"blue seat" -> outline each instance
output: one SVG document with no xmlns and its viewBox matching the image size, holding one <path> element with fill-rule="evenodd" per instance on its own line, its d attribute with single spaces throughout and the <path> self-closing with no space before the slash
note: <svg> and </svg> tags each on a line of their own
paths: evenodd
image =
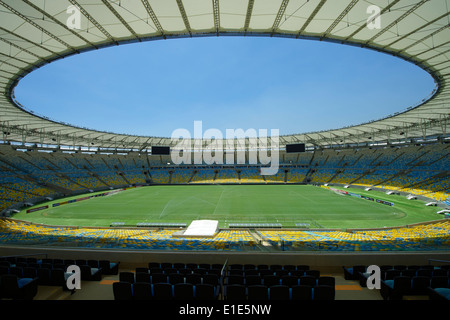
<svg viewBox="0 0 450 320">
<path fill-rule="evenodd" d="M 152 284 L 153 296 L 154 300 L 172 300 L 174 296 L 173 295 L 173 286 L 169 283 L 154 283 L 156 284 Z"/>
<path fill-rule="evenodd" d="M 262 283 L 262 278 L 258 275 L 246 275 L 245 278 L 245 284 L 246 286 L 253 285 L 261 285 Z"/>
<path fill-rule="evenodd" d="M 216 300 L 218 299 L 219 291 L 220 286 L 209 284 L 199 284 L 195 285 L 195 300 Z"/>
<path fill-rule="evenodd" d="M 210 274 L 203 275 L 202 279 L 202 283 L 205 284 L 210 284 L 214 286 L 220 285 L 219 284 L 220 278 L 218 274 Z"/>
<path fill-rule="evenodd" d="M 0 265 L 0 275 L 7 274 L 9 274 L 9 266 L 4 265 Z"/>
<path fill-rule="evenodd" d="M 246 300 L 246 288 L 244 285 L 238 284 L 229 284 L 231 285 L 226 285 L 224 288 L 224 295 L 226 300 Z"/>
<path fill-rule="evenodd" d="M 269 288 L 269 300 L 285 300 L 283 301 L 289 300 L 291 299 L 290 292 L 290 287 L 286 285 L 274 285 Z"/>
<path fill-rule="evenodd" d="M 286 275 L 281 277 L 281 284 L 286 286 L 291 287 L 297 285 L 299 285 L 299 278 L 296 276 Z"/>
<path fill-rule="evenodd" d="M 291 299 L 294 300 L 312 300 L 312 294 L 313 286 L 309 285 L 303 285 L 301 284 L 297 286 L 293 286 L 291 289 Z"/>
<path fill-rule="evenodd" d="M 430 289 L 430 295 L 429 293 L 430 299 L 431 300 L 450 300 L 450 288 L 433 288 L 435 289 Z"/>
<path fill-rule="evenodd" d="M 184 283 L 184 276 L 182 274 L 176 273 L 169 273 L 167 276 L 169 283 L 171 283 L 173 285 L 181 283 Z"/>
<path fill-rule="evenodd" d="M 51 274 L 50 269 L 46 268 L 38 268 L 37 271 L 38 284 L 41 285 L 51 285 Z"/>
<path fill-rule="evenodd" d="M 139 272 L 138 271 L 135 275 L 135 280 L 136 284 L 138 282 L 151 283 L 151 277 L 149 273 Z"/>
<path fill-rule="evenodd" d="M 37 293 L 38 287 L 38 283 L 37 278 L 20 278 L 16 275 L 12 274 L 8 274 L 0 276 L 0 293 L 2 298 L 18 299 L 25 300 L 32 300 Z"/>
<path fill-rule="evenodd" d="M 430 281 L 430 287 L 434 289 L 435 288 L 449 288 L 450 284 L 449 277 L 445 276 L 433 276 Z"/>
<path fill-rule="evenodd" d="M 244 276 L 240 275 L 230 275 L 226 277 L 226 283 L 227 285 L 238 284 L 244 285 Z"/>
<path fill-rule="evenodd" d="M 315 277 L 306 275 L 304 276 L 299 277 L 299 281 L 300 285 L 304 285 L 315 286 L 317 283 L 317 279 Z"/>
<path fill-rule="evenodd" d="M 325 285 L 318 285 L 313 288 L 313 300 L 334 300 L 335 298 L 335 288 L 331 286 Z"/>
<path fill-rule="evenodd" d="M 119 281 L 121 282 L 125 282 L 134 283 L 135 281 L 135 274 L 131 272 L 125 271 L 123 271 L 119 273 Z"/>
<path fill-rule="evenodd" d="M 50 270 L 50 281 L 51 285 L 56 286 L 62 286 L 64 290 L 68 290 L 66 281 L 70 275 L 66 273 L 64 269 L 60 268 L 54 268 Z"/>
<path fill-rule="evenodd" d="M 330 286 L 334 288 L 335 286 L 335 278 L 330 276 L 322 276 L 317 279 L 317 285 L 326 285 Z"/>
<path fill-rule="evenodd" d="M 194 285 L 190 283 L 178 283 L 173 285 L 173 296 L 175 300 L 193 300 L 194 298 Z"/>
<path fill-rule="evenodd" d="M 275 285 L 280 285 L 281 283 L 281 277 L 276 275 L 269 275 L 271 274 L 263 276 L 263 284 L 268 287 Z"/>
<path fill-rule="evenodd" d="M 431 278 L 426 276 L 414 276 L 416 277 L 412 277 L 411 284 L 411 293 L 417 295 L 422 295 L 426 294 L 431 282 Z"/>
<path fill-rule="evenodd" d="M 312 276 L 316 278 L 316 279 L 320 277 L 320 270 L 306 270 L 305 272 L 305 276 Z"/>
<path fill-rule="evenodd" d="M 348 267 L 349 268 L 343 267 L 344 272 L 344 276 L 345 280 L 355 280 L 359 279 L 359 274 L 360 272 L 363 273 L 366 271 L 367 267 L 363 265 L 354 265 L 356 266 Z"/>
<path fill-rule="evenodd" d="M 185 276 L 185 282 L 194 285 L 201 284 L 202 282 L 202 276 L 200 274 L 196 273 L 191 273 L 186 275 Z"/>
<path fill-rule="evenodd" d="M 86 265 L 88 264 L 79 266 L 80 268 L 81 274 L 81 278 L 82 280 L 91 281 L 101 281 L 102 277 L 102 269 L 96 268 L 92 268 L 88 265 Z"/>
<path fill-rule="evenodd" d="M 23 277 L 26 278 L 36 278 L 37 276 L 37 269 L 32 267 L 24 267 L 23 270 Z"/>
<path fill-rule="evenodd" d="M 119 271 L 119 268 L 120 262 L 112 262 L 108 260 L 99 260 L 98 265 L 100 266 L 98 267 L 102 269 L 103 274 L 108 275 L 117 275 Z"/>
<path fill-rule="evenodd" d="M 248 300 L 268 300 L 269 296 L 269 289 L 267 286 L 263 285 L 249 285 L 251 286 L 247 286 L 247 296 Z"/>
<path fill-rule="evenodd" d="M 132 286 L 132 290 L 133 300 L 152 300 L 153 298 L 152 287 L 150 283 L 148 282 L 135 282 Z"/>
<path fill-rule="evenodd" d="M 114 299 L 117 300 L 131 300 L 133 299 L 133 295 L 132 284 L 129 282 L 120 281 L 118 282 L 114 282 L 113 285 L 113 289 Z"/>
<path fill-rule="evenodd" d="M 166 283 L 168 282 L 167 275 L 166 275 L 162 273 L 152 273 L 151 276 L 151 283 L 153 284 L 162 283 Z"/>
<path fill-rule="evenodd" d="M 384 300 L 399 300 L 402 296 L 411 292 L 411 278 L 403 276 L 397 276 L 392 279 L 386 280 L 382 280 L 381 283 L 380 294 Z"/>
</svg>

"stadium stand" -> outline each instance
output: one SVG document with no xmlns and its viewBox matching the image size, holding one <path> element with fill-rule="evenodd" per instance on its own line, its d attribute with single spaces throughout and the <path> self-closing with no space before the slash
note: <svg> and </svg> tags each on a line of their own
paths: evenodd
<svg viewBox="0 0 450 320">
<path fill-rule="evenodd" d="M 297 155 L 282 154 L 279 173 L 274 176 L 262 176 L 257 166 L 216 167 L 204 166 L 193 167 L 189 166 L 171 167 L 163 162 L 168 160 L 161 156 L 143 156 L 138 154 L 118 155 L 26 151 L 19 151 L 7 145 L 0 146 L 0 208 L 5 214 L 9 208 L 21 208 L 24 204 L 38 202 L 46 199 L 150 183 L 160 184 L 257 183 L 337 183 L 381 188 L 425 196 L 435 201 L 449 201 L 449 156 L 450 146 L 445 144 L 431 145 L 373 149 L 365 148 L 357 150 L 327 150 Z M 449 245 L 449 221 L 395 229 L 364 231 L 345 231 L 260 230 L 252 236 L 248 231 L 222 230 L 212 239 L 188 239 L 172 238 L 173 230 L 168 229 L 154 230 L 146 234 L 139 230 L 101 229 L 72 229 L 64 227 L 45 227 L 5 219 L 1 221 L 2 234 L 0 241 L 12 243 L 72 243 L 78 246 L 169 249 L 180 250 L 204 250 L 209 249 L 224 250 L 255 247 L 255 235 L 275 246 L 282 240 L 284 250 L 345 250 L 356 251 L 411 250 L 418 249 L 431 250 Z"/>
<path fill-rule="evenodd" d="M 448 300 L 450 296 L 449 269 L 443 266 L 407 265 L 406 260 L 441 255 L 448 256 L 450 239 L 450 214 L 441 220 L 379 229 L 324 229 L 313 217 L 290 222 L 289 228 L 282 228 L 287 219 L 280 214 L 275 223 L 264 223 L 256 209 L 237 223 L 223 222 L 229 226 L 208 237 L 184 237 L 181 231 L 187 224 L 138 222 L 126 227 L 124 222 L 112 222 L 109 227 L 53 226 L 14 220 L 17 210 L 55 199 L 148 185 L 231 184 L 325 184 L 391 191 L 403 196 L 410 194 L 441 208 L 450 209 L 448 79 L 448 1 L 325 1 L 204 1 L 129 1 L 125 6 L 119 1 L 97 1 L 89 2 L 60 1 L 57 8 L 45 1 L 1 1 L 1 36 L 2 140 L 0 147 L 0 243 L 2 252 L 41 250 L 70 257 L 37 259 L 18 256 L 0 258 L 0 299 L 33 299 L 39 286 L 57 286 L 66 291 L 67 266 L 75 264 L 81 267 L 83 282 L 100 283 L 104 276 L 111 275 L 103 285 L 110 288 L 115 300 L 334 300 L 338 289 L 335 277 L 301 262 L 300 255 L 316 262 L 332 261 L 335 265 L 343 257 L 362 264 L 343 269 L 345 281 L 359 281 L 362 287 L 368 276 L 364 258 L 402 260 L 403 264 L 383 265 L 381 297 L 387 300 L 403 299 L 405 295 L 428 295 L 431 300 Z M 20 103 L 19 84 L 24 77 L 47 64 L 96 49 L 150 40 L 225 36 L 266 36 L 271 39 L 294 38 L 314 40 L 368 48 L 412 63 L 427 73 L 432 81 L 428 96 L 402 110 L 393 108 L 392 113 L 379 119 L 335 129 L 281 136 L 282 146 L 301 142 L 307 151 L 293 154 L 281 151 L 279 172 L 269 177 L 261 174 L 261 165 L 197 164 L 173 165 L 170 156 L 154 154 L 152 148 L 174 144 L 166 137 L 119 134 L 72 125 L 37 113 Z M 182 263 L 152 262 L 133 270 L 119 269 L 119 263 L 106 260 L 88 260 L 79 255 L 120 255 L 142 261 L 148 255 L 162 261 L 165 253 L 177 258 L 178 250 L 188 259 Z M 193 264 L 192 260 L 202 256 L 204 261 L 211 261 L 214 255 L 234 259 L 233 264 L 217 265 Z M 367 15 L 373 8 L 382 15 L 383 25 L 377 32 L 380 16 L 367 20 Z M 271 106 L 282 113 L 283 96 Z M 310 107 L 318 124 L 325 115 Z M 410 212 L 392 213 L 392 219 L 401 219 Z M 150 127 L 161 112 L 157 112 L 146 120 Z M 34 221 L 46 221 L 50 210 Z M 376 214 L 367 209 L 366 218 L 371 220 Z M 412 214 L 401 223 L 416 222 Z M 220 219 L 227 214 L 214 211 L 214 217 Z M 188 202 L 180 201 L 176 208 L 188 207 Z M 306 313 L 296 304 L 294 314 Z M 313 309 L 314 314 L 324 316 L 323 309 Z M 72 27 L 70 22 L 83 23 L 83 27 Z M 68 20 L 65 15 L 73 9 L 75 14 Z M 31 307 L 34 317 L 41 313 Z M 340 313 L 331 307 L 334 317 Z M 400 308 L 404 318 L 407 308 Z M 98 308 L 104 317 L 107 310 Z M 352 110 L 341 110 L 351 116 Z M 231 110 L 222 107 L 222 114 Z M 147 306 L 148 313 L 157 313 Z M 297 116 L 305 118 L 300 109 Z M 259 152 L 267 148 L 259 145 Z"/>
<path fill-rule="evenodd" d="M 28 244 L 32 245 L 43 244 L 47 246 L 69 244 L 76 247 L 95 248 L 115 248 L 165 250 L 234 250 L 251 249 L 255 247 L 256 242 L 253 236 L 246 230 L 221 230 L 212 238 L 187 238 L 171 237 L 174 233 L 179 232 L 179 229 L 155 229 L 151 230 L 110 228 L 81 228 L 59 227 L 44 226 L 6 219 L 0 220 L 0 243 L 9 244 Z"/>
<path fill-rule="evenodd" d="M 223 276 L 223 298 L 226 300 L 324 300 L 334 300 L 335 296 L 335 278 L 330 276 L 320 276 L 320 270 L 311 270 L 309 266 L 301 265 L 297 266 L 293 265 L 259 265 L 261 266 L 233 264 L 228 267 L 227 273 Z"/>
<path fill-rule="evenodd" d="M 171 263 L 148 262 L 148 268 L 136 268 L 136 272 L 120 272 L 119 281 L 113 284 L 114 300 L 151 300 L 155 299 L 174 300 L 298 300 L 335 300 L 335 278 L 330 276 L 319 276 L 320 272 L 315 270 L 309 270 L 309 266 L 279 265 L 245 265 L 235 264 L 224 266 L 219 264 Z"/>
<path fill-rule="evenodd" d="M 76 265 L 80 267 L 81 273 L 81 280 L 86 281 L 101 281 L 104 275 L 117 275 L 119 272 L 119 266 L 120 262 L 113 262 L 106 260 L 96 260 L 52 258 L 40 258 L 28 256 L 9 256 L 7 257 L 0 257 L 0 299 L 27 300 L 35 299 L 34 298 L 38 292 L 39 287 L 58 287 L 65 291 L 71 291 L 67 285 L 67 281 L 72 273 L 67 270 L 69 266 Z"/>
<path fill-rule="evenodd" d="M 397 250 L 405 251 L 418 249 L 423 250 L 429 250 L 447 248 L 450 243 L 450 221 L 438 221 L 438 222 L 407 227 L 383 229 L 379 230 L 357 231 L 350 232 L 338 231 L 311 230 L 305 231 L 296 230 L 290 231 L 276 230 L 257 230 L 258 234 L 267 242 L 277 245 L 282 241 L 284 250 L 310 250 L 347 251 L 374 251 Z"/>
<path fill-rule="evenodd" d="M 15 182 L 11 178 L 22 178 L 44 185 L 49 194 L 63 191 L 67 193 L 90 189 L 97 189 L 144 183 L 150 181 L 157 184 L 218 183 L 298 183 L 307 182 L 352 184 L 368 186 L 374 186 L 426 195 L 441 201 L 448 199 L 448 146 L 440 144 L 421 147 L 413 146 L 400 148 L 366 149 L 337 152 L 332 150 L 314 152 L 310 162 L 302 161 L 300 167 L 291 160 L 282 164 L 278 174 L 274 176 L 261 176 L 258 168 L 249 166 L 235 169 L 225 168 L 210 169 L 206 166 L 193 169 L 188 167 L 171 169 L 164 166 L 153 167 L 150 159 L 145 160 L 141 156 L 74 154 L 15 151 L 7 146 L 2 146 L 0 153 L 3 187 Z M 309 175 L 310 181 L 305 180 Z M 11 180 L 6 180 L 8 175 Z"/>
<path fill-rule="evenodd" d="M 42 226 L 3 218 L 0 222 L 0 243 L 9 244 L 21 244 L 70 245 L 75 247 L 96 248 L 118 248 L 164 250 L 255 250 L 258 246 L 257 235 L 275 247 L 282 245 L 283 250 L 350 251 L 374 251 L 397 250 L 403 251 L 424 250 L 441 250 L 450 246 L 450 221 L 441 221 L 409 227 L 354 232 L 311 230 L 306 231 L 272 230 L 256 230 L 254 235 L 247 229 L 222 229 L 212 238 L 193 238 L 173 237 L 180 229 L 150 229 L 150 230 L 111 228 L 79 228 Z"/>
</svg>

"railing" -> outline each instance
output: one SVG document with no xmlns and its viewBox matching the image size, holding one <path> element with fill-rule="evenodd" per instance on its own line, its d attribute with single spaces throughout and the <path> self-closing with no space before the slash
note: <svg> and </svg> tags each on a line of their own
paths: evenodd
<svg viewBox="0 0 450 320">
<path fill-rule="evenodd" d="M 220 291 L 223 295 L 224 291 L 224 280 L 226 272 L 228 265 L 228 260 L 227 258 L 221 270 L 220 275 Z"/>
<path fill-rule="evenodd" d="M 33 254 L 27 254 L 19 255 L 5 256 L 1 256 L 0 258 L 4 259 L 13 258 L 27 257 L 28 255 L 28 257 L 33 256 L 41 256 L 41 255 L 45 257 L 46 258 L 48 258 L 48 254 L 46 253 L 35 253 Z"/>
<path fill-rule="evenodd" d="M 430 259 L 428 259 L 428 264 L 431 264 L 431 262 L 439 262 L 446 263 L 450 264 L 450 261 L 446 260 Z"/>
</svg>

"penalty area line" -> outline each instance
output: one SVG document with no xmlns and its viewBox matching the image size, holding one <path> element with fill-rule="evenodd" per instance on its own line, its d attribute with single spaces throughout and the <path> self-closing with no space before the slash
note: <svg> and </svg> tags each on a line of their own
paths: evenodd
<svg viewBox="0 0 450 320">
<path fill-rule="evenodd" d="M 161 212 L 158 219 L 161 219 L 170 203 L 174 200 L 172 199 L 168 201 Z"/>
</svg>

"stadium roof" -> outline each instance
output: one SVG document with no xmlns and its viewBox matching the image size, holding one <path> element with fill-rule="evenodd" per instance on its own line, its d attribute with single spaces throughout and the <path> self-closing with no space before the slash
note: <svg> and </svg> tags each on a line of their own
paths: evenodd
<svg viewBox="0 0 450 320">
<path fill-rule="evenodd" d="M 14 89 L 20 80 L 35 69 L 59 59 L 91 50 L 133 42 L 185 37 L 233 35 L 280 37 L 328 41 L 377 50 L 409 61 L 428 72 L 436 82 L 436 89 L 418 105 L 374 121 L 348 127 L 318 132 L 292 134 L 281 136 L 280 146 L 291 143 L 305 143 L 309 146 L 326 146 L 345 143 L 361 143 L 373 141 L 393 141 L 413 137 L 439 136 L 446 135 L 450 117 L 448 80 L 450 76 L 450 20 L 449 5 L 446 0 L 267 0 L 45 0 L 0 0 L 0 86 L 2 93 L 0 100 L 0 122 L 4 140 L 47 145 L 88 146 L 107 148 L 132 148 L 141 150 L 153 145 L 172 145 L 170 137 L 147 137 L 113 133 L 78 127 L 35 114 L 14 99 Z M 76 11 L 68 11 L 69 6 L 76 6 L 80 15 L 80 29 L 76 28 Z M 380 10 L 379 19 L 367 20 L 376 13 L 370 5 L 376 5 Z"/>
</svg>

